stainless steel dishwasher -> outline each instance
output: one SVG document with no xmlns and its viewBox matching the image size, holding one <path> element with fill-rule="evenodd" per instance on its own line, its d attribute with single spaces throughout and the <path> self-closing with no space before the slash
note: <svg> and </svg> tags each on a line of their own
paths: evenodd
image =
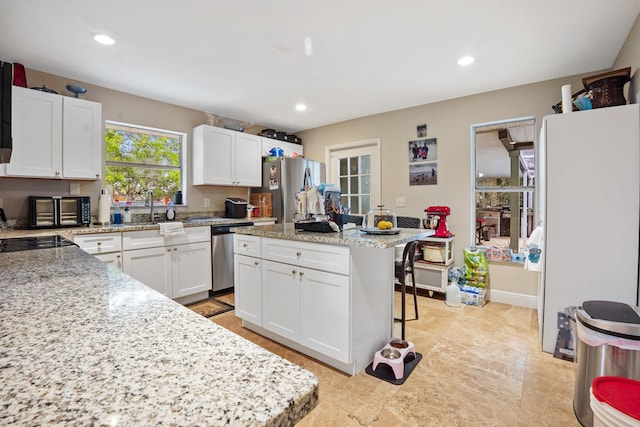
<svg viewBox="0 0 640 427">
<path fill-rule="evenodd" d="M 253 226 L 253 222 L 243 222 L 241 223 L 235 223 L 227 225 L 215 225 L 211 226 L 212 262 L 212 276 L 213 290 L 214 294 L 229 289 L 233 287 L 234 283 L 233 239 L 233 233 L 229 230 L 233 227 L 246 226 Z"/>
</svg>

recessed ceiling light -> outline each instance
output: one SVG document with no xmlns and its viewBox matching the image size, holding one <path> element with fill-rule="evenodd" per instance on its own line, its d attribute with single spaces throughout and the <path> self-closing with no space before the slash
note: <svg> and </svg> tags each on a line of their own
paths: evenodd
<svg viewBox="0 0 640 427">
<path fill-rule="evenodd" d="M 470 56 L 464 56 L 457 61 L 458 65 L 464 66 L 469 65 L 475 61 L 475 58 Z"/>
<path fill-rule="evenodd" d="M 95 41 L 101 44 L 106 45 L 113 45 L 116 41 L 111 37 L 105 34 L 93 34 L 92 36 Z"/>
<path fill-rule="evenodd" d="M 305 111 L 307 108 L 307 106 L 303 104 L 297 104 L 295 107 L 296 110 L 299 111 Z"/>
</svg>

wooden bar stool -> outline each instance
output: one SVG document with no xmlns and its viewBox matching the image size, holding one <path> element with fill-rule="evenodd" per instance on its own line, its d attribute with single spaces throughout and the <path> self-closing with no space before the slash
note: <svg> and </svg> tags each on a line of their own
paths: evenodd
<svg viewBox="0 0 640 427">
<path fill-rule="evenodd" d="M 418 312 L 417 295 L 415 283 L 415 279 L 414 264 L 416 248 L 418 244 L 418 241 L 407 242 L 404 248 L 403 253 L 402 260 L 395 263 L 395 278 L 399 280 L 401 287 L 401 338 L 405 341 L 406 311 L 405 304 L 406 296 L 406 278 L 409 273 L 412 279 L 414 300 L 415 318 L 410 320 L 418 320 Z"/>
</svg>

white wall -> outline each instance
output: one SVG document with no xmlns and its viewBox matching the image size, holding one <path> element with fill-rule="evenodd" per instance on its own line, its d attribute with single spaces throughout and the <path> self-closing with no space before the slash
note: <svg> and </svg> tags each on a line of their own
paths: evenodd
<svg viewBox="0 0 640 427">
<path fill-rule="evenodd" d="M 561 100 L 561 86 L 570 83 L 575 93 L 582 87 L 581 75 L 537 83 L 430 104 L 356 119 L 298 133 L 303 141 L 306 158 L 323 159 L 325 146 L 380 137 L 381 145 L 382 203 L 400 215 L 423 217 L 425 208 L 431 205 L 447 205 L 451 207 L 452 213 L 448 220 L 449 229 L 456 235 L 455 265 L 462 265 L 462 250 L 473 243 L 474 233 L 472 226 L 471 148 L 470 127 L 475 124 L 534 115 L 537 119 L 538 134 L 542 117 L 553 113 L 552 106 Z M 428 137 L 438 139 L 438 184 L 434 186 L 410 186 L 408 175 L 408 141 L 416 139 L 416 125 L 428 124 Z M 504 295 L 506 300 L 512 293 L 533 296 L 537 291 L 537 273 L 526 271 L 520 266 L 491 263 L 490 267 L 492 298 L 497 302 Z M 396 196 L 403 196 L 406 201 L 406 208 L 395 207 Z M 526 297 L 519 305 L 532 305 Z M 598 74 L 599 70 L 584 75 Z"/>
</svg>

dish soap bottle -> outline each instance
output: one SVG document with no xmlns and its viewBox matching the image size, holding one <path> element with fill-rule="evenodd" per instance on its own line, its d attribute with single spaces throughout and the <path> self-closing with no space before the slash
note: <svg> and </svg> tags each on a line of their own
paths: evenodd
<svg viewBox="0 0 640 427">
<path fill-rule="evenodd" d="M 175 212 L 174 203 L 172 202 L 170 202 L 168 207 L 166 213 L 167 220 L 171 221 L 175 219 Z"/>
<path fill-rule="evenodd" d="M 113 219 L 114 219 L 113 222 L 115 224 L 122 224 L 122 215 L 119 202 L 118 201 L 115 205 L 115 209 Z"/>
<path fill-rule="evenodd" d="M 452 280 L 446 289 L 446 299 L 445 303 L 451 307 L 461 307 L 461 296 L 460 289 L 458 285 L 457 280 Z"/>
</svg>

